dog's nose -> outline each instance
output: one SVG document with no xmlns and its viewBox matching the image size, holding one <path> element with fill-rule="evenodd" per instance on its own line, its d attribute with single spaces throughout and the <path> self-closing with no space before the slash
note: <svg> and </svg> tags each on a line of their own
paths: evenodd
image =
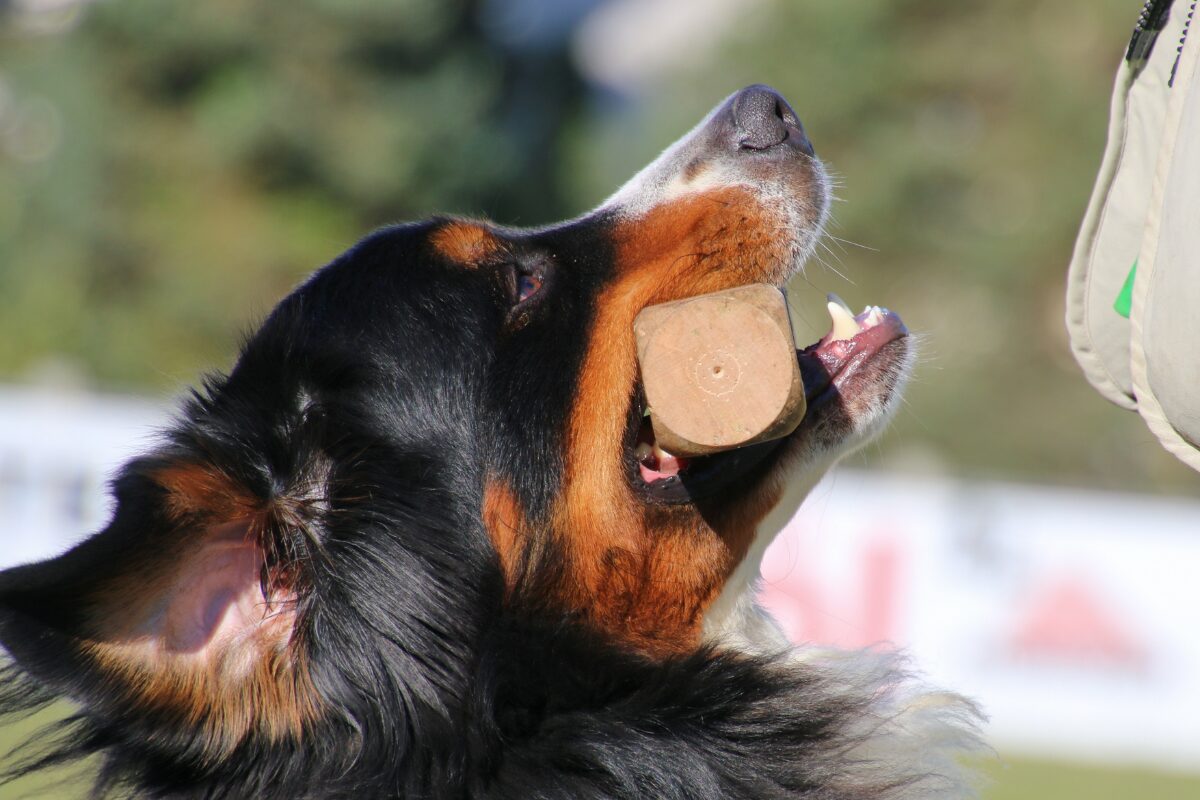
<svg viewBox="0 0 1200 800">
<path fill-rule="evenodd" d="M 794 111 L 779 93 L 766 85 L 753 85 L 742 90 L 734 96 L 730 107 L 737 145 L 748 150 L 765 150 L 785 143 L 810 156 L 814 156 L 814 149 Z"/>
</svg>

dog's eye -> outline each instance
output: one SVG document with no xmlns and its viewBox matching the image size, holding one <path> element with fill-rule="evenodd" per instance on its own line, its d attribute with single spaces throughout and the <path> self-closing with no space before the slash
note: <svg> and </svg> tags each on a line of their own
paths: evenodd
<svg viewBox="0 0 1200 800">
<path fill-rule="evenodd" d="M 519 329 L 529 322 L 535 310 L 540 304 L 549 280 L 549 265 L 542 260 L 534 258 L 520 263 L 513 263 L 506 266 L 502 273 L 510 305 L 507 318 L 507 326 L 509 330 Z"/>
<path fill-rule="evenodd" d="M 541 288 L 543 283 L 542 279 L 538 276 L 530 274 L 518 274 L 516 281 L 516 289 L 515 294 L 517 303 L 522 303 L 534 296 Z"/>
</svg>

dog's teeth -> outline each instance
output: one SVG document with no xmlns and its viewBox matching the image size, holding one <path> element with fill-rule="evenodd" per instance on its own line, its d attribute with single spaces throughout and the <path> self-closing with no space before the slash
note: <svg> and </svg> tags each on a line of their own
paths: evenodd
<svg viewBox="0 0 1200 800">
<path fill-rule="evenodd" d="M 837 294 L 832 292 L 827 294 L 827 301 L 830 303 L 834 303 L 840 306 L 853 317 L 853 312 L 850 306 Z"/>
<path fill-rule="evenodd" d="M 860 327 L 849 308 L 836 295 L 830 294 L 827 305 L 833 324 L 831 335 L 834 340 L 847 340 L 852 338 L 860 332 Z"/>
<path fill-rule="evenodd" d="M 645 461 L 654 452 L 654 448 L 649 444 L 645 442 L 641 442 L 635 450 L 635 457 L 638 462 Z"/>
<path fill-rule="evenodd" d="M 873 306 L 869 308 L 863 323 L 865 327 L 872 327 L 881 323 L 883 319 L 883 310 L 877 306 Z"/>
<path fill-rule="evenodd" d="M 653 445 L 653 449 L 652 451 L 656 458 L 658 458 L 660 462 L 669 459 L 674 459 L 675 457 L 670 453 L 659 446 L 657 442 Z"/>
</svg>

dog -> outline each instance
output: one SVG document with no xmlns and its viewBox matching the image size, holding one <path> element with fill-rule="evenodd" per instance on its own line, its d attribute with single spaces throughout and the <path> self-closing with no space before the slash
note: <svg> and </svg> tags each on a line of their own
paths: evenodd
<svg viewBox="0 0 1200 800">
<path fill-rule="evenodd" d="M 735 93 L 594 211 L 560 224 L 524 231 L 451 216 L 379 230 L 312 275 L 269 314 L 227 375 L 212 378 L 190 396 L 156 448 L 125 465 L 113 482 L 115 509 L 108 527 L 57 558 L 0 573 L 0 641 L 9 653 L 0 701 L 13 714 L 65 697 L 79 709 L 17 772 L 99 755 L 95 794 L 182 798 L 895 798 L 963 796 L 969 783 L 956 756 L 974 740 L 972 706 L 952 695 L 926 691 L 886 657 L 792 647 L 752 600 L 758 564 L 770 536 L 756 531 L 788 480 L 813 485 L 827 468 L 883 428 L 913 363 L 912 341 L 896 314 L 876 309 L 855 318 L 856 336 L 824 339 L 799 352 L 809 408 L 801 426 L 785 439 L 686 461 L 657 448 L 644 414 L 632 328 L 634 316 L 648 305 L 756 282 L 784 285 L 815 249 L 829 214 L 830 181 L 792 107 L 773 89 L 755 85 Z"/>
</svg>

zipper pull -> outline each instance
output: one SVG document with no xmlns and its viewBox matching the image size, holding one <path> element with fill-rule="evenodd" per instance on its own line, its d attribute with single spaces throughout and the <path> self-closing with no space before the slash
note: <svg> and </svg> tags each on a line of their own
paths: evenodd
<svg viewBox="0 0 1200 800">
<path fill-rule="evenodd" d="M 1126 54 L 1125 59 L 1136 69 L 1143 67 L 1151 54 L 1158 35 L 1166 25 L 1173 0 L 1146 0 L 1134 29 Z"/>
</svg>

